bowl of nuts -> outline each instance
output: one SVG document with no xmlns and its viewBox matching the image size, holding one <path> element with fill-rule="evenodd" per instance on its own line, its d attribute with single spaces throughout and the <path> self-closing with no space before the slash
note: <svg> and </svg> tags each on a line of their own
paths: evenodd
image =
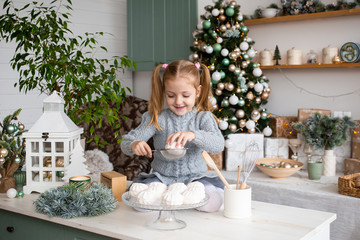
<svg viewBox="0 0 360 240">
<path fill-rule="evenodd" d="M 303 163 L 300 162 L 295 160 L 290 159 L 274 158 L 261 158 L 257 160 L 256 165 L 262 172 L 271 177 L 277 179 L 283 179 L 288 177 L 292 175 L 298 171 L 303 167 Z"/>
</svg>

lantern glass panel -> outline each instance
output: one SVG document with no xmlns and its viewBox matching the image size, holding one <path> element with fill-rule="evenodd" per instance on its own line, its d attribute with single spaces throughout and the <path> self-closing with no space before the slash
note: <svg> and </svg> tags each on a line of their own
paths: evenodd
<svg viewBox="0 0 360 240">
<path fill-rule="evenodd" d="M 39 167 L 40 166 L 39 163 L 39 157 L 37 156 L 33 156 L 31 157 L 32 167 Z"/>
<path fill-rule="evenodd" d="M 39 182 L 39 171 L 32 171 L 32 181 L 37 182 Z"/>
<path fill-rule="evenodd" d="M 43 142 L 43 151 L 49 153 L 51 152 L 51 142 Z"/>
<path fill-rule="evenodd" d="M 56 156 L 56 167 L 60 167 L 63 168 L 64 166 L 64 156 Z"/>
<path fill-rule="evenodd" d="M 46 182 L 51 182 L 52 180 L 52 171 L 44 171 L 43 174 L 43 181 Z"/>
<path fill-rule="evenodd" d="M 39 153 L 39 142 L 31 142 L 31 151 L 34 153 Z"/>
<path fill-rule="evenodd" d="M 43 165 L 44 167 L 51 168 L 52 167 L 52 163 L 51 156 L 44 156 L 43 159 Z"/>
<path fill-rule="evenodd" d="M 56 152 L 59 153 L 63 153 L 64 151 L 64 142 L 56 142 L 55 144 L 56 148 Z"/>
</svg>

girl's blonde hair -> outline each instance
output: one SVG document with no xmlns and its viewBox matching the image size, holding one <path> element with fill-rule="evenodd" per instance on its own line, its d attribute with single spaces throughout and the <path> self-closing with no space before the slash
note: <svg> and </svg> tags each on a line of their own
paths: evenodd
<svg viewBox="0 0 360 240">
<path fill-rule="evenodd" d="M 151 118 L 149 125 L 154 124 L 157 129 L 162 130 L 158 122 L 158 117 L 162 110 L 164 105 L 164 92 L 165 86 L 164 82 L 169 80 L 173 80 L 181 77 L 186 78 L 192 81 L 196 90 L 201 84 L 201 89 L 199 97 L 196 105 L 197 111 L 212 111 L 213 109 L 209 99 L 212 95 L 210 81 L 211 80 L 209 71 L 205 64 L 199 64 L 200 68 L 198 69 L 195 64 L 189 61 L 183 60 L 177 60 L 168 65 L 162 64 L 158 65 L 155 69 L 152 76 L 152 88 L 151 95 L 148 108 Z M 162 81 L 160 74 L 161 67 L 165 67 L 165 70 L 163 74 L 163 79 Z M 198 71 L 201 70 L 201 73 Z"/>
</svg>

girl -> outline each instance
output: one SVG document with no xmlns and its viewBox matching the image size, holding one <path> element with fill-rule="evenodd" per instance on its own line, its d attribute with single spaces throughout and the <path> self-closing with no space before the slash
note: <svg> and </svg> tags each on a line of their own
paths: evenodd
<svg viewBox="0 0 360 240">
<path fill-rule="evenodd" d="M 205 186 L 205 191 L 210 196 L 209 203 L 197 210 L 209 212 L 217 211 L 223 204 L 223 184 L 217 176 L 212 174 L 207 174 L 207 166 L 201 155 L 202 150 L 212 153 L 222 152 L 224 148 L 224 139 L 211 112 L 212 108 L 209 100 L 211 96 L 210 75 L 209 71 L 205 65 L 182 60 L 178 60 L 171 63 L 157 66 L 152 75 L 152 90 L 149 102 L 149 111 L 144 114 L 140 125 L 123 137 L 121 144 L 122 151 L 126 154 L 152 157 L 152 150 L 146 142 L 153 136 L 155 149 L 164 149 L 166 144 L 174 144 L 187 148 L 186 155 L 178 160 L 167 160 L 159 152 L 155 152 L 152 164 L 152 174 L 141 173 L 135 181 L 148 184 L 155 181 L 159 181 L 167 185 L 177 182 L 182 182 L 186 184 L 193 181 L 201 181 Z M 160 74 L 160 68 L 165 68 L 162 80 Z M 167 109 L 163 109 L 165 96 Z M 201 74 L 198 72 L 201 67 Z"/>
</svg>

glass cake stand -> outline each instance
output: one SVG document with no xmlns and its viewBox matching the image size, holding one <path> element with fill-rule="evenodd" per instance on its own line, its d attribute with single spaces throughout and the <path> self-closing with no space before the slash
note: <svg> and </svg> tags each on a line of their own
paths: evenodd
<svg viewBox="0 0 360 240">
<path fill-rule="evenodd" d="M 208 203 L 209 197 L 206 193 L 205 198 L 201 202 L 194 204 L 186 204 L 175 206 L 162 205 L 162 204 L 147 205 L 141 204 L 137 202 L 130 196 L 129 192 L 125 192 L 122 196 L 122 199 L 125 204 L 131 207 L 147 210 L 159 211 L 159 214 L 156 220 L 148 223 L 148 226 L 154 229 L 166 231 L 177 230 L 182 229 L 186 227 L 186 223 L 183 221 L 176 218 L 175 211 L 186 210 L 200 207 Z"/>
</svg>

